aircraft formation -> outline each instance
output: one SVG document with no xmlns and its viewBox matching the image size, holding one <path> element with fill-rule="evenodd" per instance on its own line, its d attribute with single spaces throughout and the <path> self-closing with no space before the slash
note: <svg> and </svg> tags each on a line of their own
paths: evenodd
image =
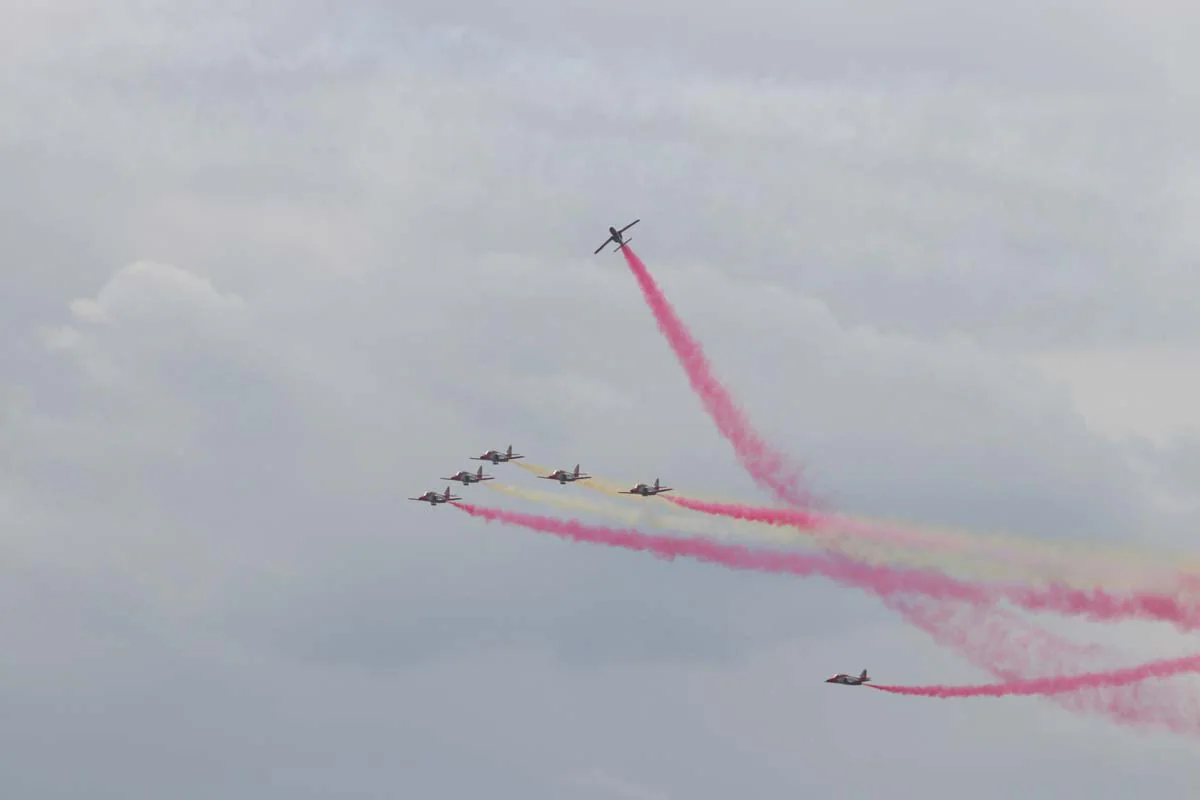
<svg viewBox="0 0 1200 800">
<path fill-rule="evenodd" d="M 546 475 L 536 476 L 541 479 L 557 481 L 560 485 L 589 480 L 591 476 L 581 471 L 581 464 L 576 464 L 572 470 L 557 469 Z M 523 454 L 515 453 L 510 443 L 504 451 L 491 449 L 469 459 L 488 462 L 497 465 L 526 458 Z M 638 223 L 641 219 L 636 219 L 618 230 L 614 225 L 609 227 L 609 237 L 594 251 L 597 255 L 610 243 L 616 243 L 613 253 L 622 250 L 633 238 L 624 235 L 626 231 Z M 629 489 L 620 491 L 621 494 L 649 497 L 673 491 L 672 487 L 662 485 L 660 479 L 656 477 L 652 485 L 641 481 Z M 494 480 L 494 476 L 485 475 L 481 465 L 476 471 L 462 470 L 441 480 L 461 482 L 464 486 Z M 433 507 L 463 499 L 452 495 L 448 485 L 443 493 L 431 490 L 418 497 L 408 499 L 428 503 Z M 824 682 L 840 685 L 859 686 L 871 681 L 865 668 L 857 677 L 844 673 L 838 673 Z"/>
<path fill-rule="evenodd" d="M 546 475 L 536 476 L 542 479 L 557 481 L 562 485 L 588 479 L 593 477 L 581 471 L 581 464 L 576 464 L 572 470 L 557 469 Z M 473 460 L 488 461 L 494 464 L 505 463 L 525 458 L 522 454 L 514 453 L 511 444 L 503 451 L 492 449 L 470 459 Z M 495 480 L 494 476 L 485 474 L 481 465 L 475 472 L 461 470 L 451 476 L 443 477 L 442 480 L 461 482 L 465 486 L 486 481 Z M 674 490 L 670 487 L 663 487 L 659 479 L 655 478 L 653 485 L 642 482 L 620 493 L 647 497 Z M 410 500 L 429 503 L 431 507 L 463 498 L 451 495 L 451 490 L 448 485 L 443 493 L 431 490 L 418 497 L 411 497 Z"/>
</svg>

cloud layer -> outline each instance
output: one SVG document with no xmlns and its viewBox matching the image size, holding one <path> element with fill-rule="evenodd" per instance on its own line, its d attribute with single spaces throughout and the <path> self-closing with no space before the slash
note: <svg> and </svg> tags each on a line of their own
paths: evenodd
<svg viewBox="0 0 1200 800">
<path fill-rule="evenodd" d="M 0 506 L 5 659 L 0 665 L 6 796 L 187 797 L 507 793 L 538 797 L 717 797 L 809 791 L 872 795 L 895 785 L 981 797 L 1078 791 L 1111 798 L 1195 784 L 1190 744 L 1121 732 L 1033 701 L 952 706 L 827 691 L 822 674 L 866 666 L 892 680 L 979 680 L 980 675 L 864 598 L 810 584 L 541 541 L 407 502 L 485 448 L 512 444 L 538 462 L 759 498 L 691 396 L 619 259 L 588 256 L 609 225 L 640 216 L 640 251 L 764 431 L 804 459 L 817 488 L 841 508 L 1035 536 L 1166 543 L 1188 539 L 1194 444 L 1165 431 L 1154 445 L 1100 436 L 1066 387 L 1034 367 L 1039 354 L 1160 347 L 1194 355 L 1197 238 L 1189 232 L 1198 197 L 1187 61 L 1176 34 L 1196 12 L 1163 4 L 1136 16 L 1121 5 L 965 13 L 931 2 L 902 15 L 864 3 L 835 11 L 620 3 L 597 10 L 528 1 L 504 15 L 469 7 L 269 4 L 101 10 L 80 2 L 4 15 L 7 113 L 0 129 L 0 226 L 8 258 L 0 277 Z M 1165 633 L 1123 641 L 1131 653 L 1155 656 Z"/>
</svg>

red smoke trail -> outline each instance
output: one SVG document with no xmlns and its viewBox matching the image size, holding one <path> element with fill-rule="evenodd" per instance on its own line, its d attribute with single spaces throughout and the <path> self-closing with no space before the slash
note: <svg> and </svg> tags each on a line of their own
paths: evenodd
<svg viewBox="0 0 1200 800">
<path fill-rule="evenodd" d="M 885 604 L 904 615 L 907 620 L 933 637 L 938 643 L 958 651 L 971 663 L 1005 682 L 1022 680 L 1036 674 L 1071 675 L 1097 670 L 1096 660 L 1106 654 L 1098 645 L 1081 645 L 1062 639 L 1002 610 L 978 608 L 961 603 L 935 603 L 909 597 L 885 599 Z M 1051 701 L 1069 711 L 1104 715 L 1118 724 L 1147 728 L 1164 728 L 1178 734 L 1200 736 L 1200 710 L 1195 695 L 1176 685 L 1154 684 L 1150 685 L 1133 684 L 1049 696 Z"/>
<path fill-rule="evenodd" d="M 1151 662 L 1134 667 L 1101 672 L 1084 673 L 1079 675 L 1038 678 L 975 686 L 900 686 L 865 684 L 871 688 L 888 693 L 940 698 L 994 697 L 1021 695 L 1049 695 L 1083 690 L 1125 686 L 1154 678 L 1166 678 L 1186 673 L 1200 671 L 1200 654 L 1186 657 Z"/>
<path fill-rule="evenodd" d="M 717 503 L 692 499 L 682 496 L 662 495 L 663 499 L 681 507 L 710 515 L 730 517 L 739 520 L 785 526 L 794 526 L 804 528 L 817 528 L 829 523 L 828 517 L 800 510 L 760 507 L 739 504 Z"/>
<path fill-rule="evenodd" d="M 619 529 L 588 525 L 578 521 L 479 507 L 467 503 L 450 503 L 473 516 L 551 534 L 562 538 L 644 552 L 669 560 L 684 557 L 737 569 L 803 576 L 819 575 L 844 584 L 862 587 L 882 597 L 912 592 L 939 598 L 964 600 L 976 603 L 990 603 L 997 598 L 985 590 L 933 572 L 869 565 L 848 559 L 780 552 L 719 543 L 701 538 L 684 538 L 647 534 L 631 529 Z"/>
<path fill-rule="evenodd" d="M 800 487 L 801 476 L 799 468 L 788 463 L 784 456 L 765 443 L 739 409 L 729 393 L 715 376 L 699 342 L 692 336 L 638 256 L 626 245 L 621 250 L 643 293 L 646 302 L 654 315 L 660 330 L 672 348 L 693 389 L 700 398 L 708 414 L 721 433 L 732 445 L 738 458 L 756 482 L 768 486 L 774 494 L 794 506 L 807 506 L 810 498 Z"/>
<path fill-rule="evenodd" d="M 1161 619 L 1185 629 L 1200 627 L 1200 613 L 1195 609 L 1187 609 L 1171 598 L 1135 592 L 1121 598 L 1100 590 L 1084 591 L 1054 586 L 1043 589 L 966 583 L 937 572 L 871 565 L 838 556 L 812 556 L 717 543 L 704 539 L 652 535 L 629 529 L 615 529 L 537 515 L 484 508 L 464 503 L 451 503 L 473 516 L 548 533 L 567 539 L 648 552 L 667 559 L 686 557 L 735 569 L 806 576 L 820 575 L 844 584 L 862 588 L 884 598 L 913 593 L 944 600 L 958 600 L 986 606 L 1004 598 L 1031 611 L 1048 611 L 1105 621 L 1133 618 Z"/>
</svg>

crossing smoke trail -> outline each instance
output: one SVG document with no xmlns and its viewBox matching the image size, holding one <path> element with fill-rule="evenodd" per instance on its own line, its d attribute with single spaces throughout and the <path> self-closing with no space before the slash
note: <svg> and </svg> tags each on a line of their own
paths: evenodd
<svg viewBox="0 0 1200 800">
<path fill-rule="evenodd" d="M 1140 697 L 1140 687 L 1134 686 L 1124 690 L 1114 689 L 1111 706 L 1107 709 L 1109 716 L 1120 722 L 1127 721 L 1128 714 L 1123 712 L 1136 705 Z M 893 606 L 907 621 L 924 630 L 940 642 L 949 637 L 953 637 L 956 632 L 953 628 L 946 626 L 939 627 L 925 620 L 923 625 L 922 620 L 914 616 L 913 609 L 898 605 Z M 644 266 L 629 248 L 625 246 L 622 250 L 631 269 L 639 280 L 648 301 L 654 298 L 656 287 Z M 1071 649 L 1069 644 L 1048 633 L 1043 632 L 1047 646 L 1062 655 Z M 780 491 L 779 487 L 769 482 L 759 480 L 759 484 L 766 483 L 776 498 L 788 501 L 792 506 L 803 505 L 790 499 L 789 493 Z M 969 609 L 969 605 L 959 602 L 948 602 L 944 608 L 960 610 Z M 994 675 L 1004 670 L 1000 662 L 993 662 L 990 668 Z M 1002 626 L 1007 621 L 997 614 L 990 621 Z M 755 478 L 759 477 L 745 459 L 740 459 Z M 1177 589 L 1185 588 L 1182 580 L 1175 584 Z M 660 330 L 668 334 L 660 318 Z M 667 305 L 665 310 L 672 310 Z M 681 354 L 677 347 L 676 354 Z M 903 598 L 893 598 L 898 601 Z"/>
<path fill-rule="evenodd" d="M 701 346 L 687 329 L 641 260 L 627 245 L 620 249 L 635 277 L 663 335 L 667 340 L 684 370 L 692 387 L 720 432 L 732 445 L 739 460 L 756 481 L 769 487 L 775 494 L 794 506 L 807 506 L 810 498 L 800 487 L 801 471 L 763 441 L 749 424 L 729 393 L 715 376 Z"/>
<path fill-rule="evenodd" d="M 1021 695 L 1050 695 L 1083 690 L 1125 686 L 1154 678 L 1167 678 L 1186 673 L 1200 671 L 1200 654 L 1181 658 L 1156 661 L 1129 668 L 1070 676 L 1061 676 L 1010 681 L 1002 683 L 971 686 L 900 686 L 865 684 L 871 688 L 889 693 L 938 698 L 994 697 Z"/>
<path fill-rule="evenodd" d="M 963 601 L 978 605 L 990 605 L 1002 599 L 1032 611 L 1046 611 L 1104 621 L 1138 618 L 1168 621 L 1185 630 L 1200 628 L 1200 610 L 1183 606 L 1176 599 L 1142 592 L 1121 596 L 1098 590 L 1082 591 L 1054 585 L 1043 589 L 964 583 L 937 572 L 872 565 L 833 555 L 818 556 L 752 548 L 707 540 L 652 535 L 631 529 L 617 529 L 588 525 L 581 522 L 480 507 L 458 501 L 451 504 L 477 517 L 547 533 L 563 538 L 645 552 L 669 559 L 684 557 L 737 569 L 803 576 L 819 575 L 846 585 L 859 587 L 884 598 L 911 593 L 939 599 Z"/>
</svg>

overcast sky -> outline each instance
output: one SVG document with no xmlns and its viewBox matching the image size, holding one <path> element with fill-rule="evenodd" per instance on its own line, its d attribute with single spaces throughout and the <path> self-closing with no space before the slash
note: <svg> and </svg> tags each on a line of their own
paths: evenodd
<svg viewBox="0 0 1200 800">
<path fill-rule="evenodd" d="M 634 243 L 764 433 L 802 461 L 816 491 L 844 510 L 1025 535 L 1187 548 L 1200 520 L 1200 314 L 1200 173 L 1194 2 L 842 3 L 515 0 L 501 4 L 426 2 L 29 3 L 0 1 L 0 411 L 0 642 L 0 795 L 44 798 L 610 798 L 940 797 L 1182 796 L 1200 780 L 1194 742 L 1069 713 L 1044 699 L 932 701 L 824 686 L 828 673 L 868 668 L 880 682 L 978 682 L 990 677 L 865 596 L 838 587 L 566 544 L 409 502 L 482 450 L 512 444 L 536 462 L 764 501 L 703 414 L 618 255 L 591 256 L 609 226 L 641 217 Z M 1106 635 L 1128 661 L 1188 650 L 1171 632 L 1153 627 Z M 501 465 L 492 472 L 527 484 L 531 476 Z"/>
</svg>

